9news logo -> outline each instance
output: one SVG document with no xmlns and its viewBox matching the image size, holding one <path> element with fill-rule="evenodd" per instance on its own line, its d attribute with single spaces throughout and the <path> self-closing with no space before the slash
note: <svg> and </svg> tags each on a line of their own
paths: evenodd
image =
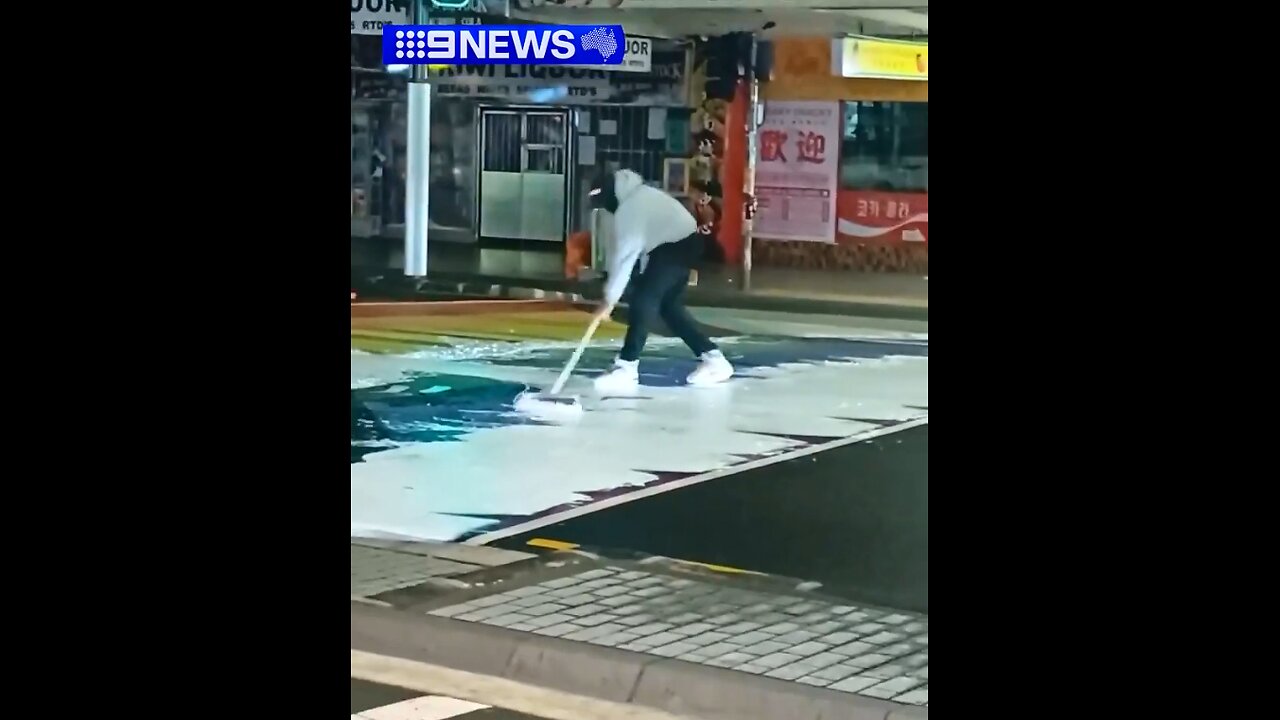
<svg viewBox="0 0 1280 720">
<path fill-rule="evenodd" d="M 618 65 L 622 63 L 626 41 L 622 26 L 525 25 L 509 26 L 467 25 L 426 25 L 422 26 L 384 25 L 383 30 L 383 63 L 389 64 L 509 65 L 514 64 L 567 65 Z"/>
</svg>

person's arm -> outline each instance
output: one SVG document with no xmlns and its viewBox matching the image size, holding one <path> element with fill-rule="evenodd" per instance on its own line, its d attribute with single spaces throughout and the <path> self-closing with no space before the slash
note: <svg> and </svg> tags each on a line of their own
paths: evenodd
<svg viewBox="0 0 1280 720">
<path fill-rule="evenodd" d="M 643 251 L 644 245 L 643 237 L 634 233 L 618 236 L 615 251 L 609 258 L 608 278 L 604 290 L 604 301 L 611 307 L 619 301 L 631 277 L 632 272 Z"/>
</svg>

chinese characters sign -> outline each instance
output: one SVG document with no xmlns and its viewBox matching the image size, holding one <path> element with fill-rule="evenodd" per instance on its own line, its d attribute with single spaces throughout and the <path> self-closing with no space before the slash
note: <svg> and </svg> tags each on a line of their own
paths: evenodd
<svg viewBox="0 0 1280 720">
<path fill-rule="evenodd" d="M 841 190 L 838 197 L 838 233 L 847 241 L 851 240 L 862 243 L 927 243 L 928 227 L 928 193 L 905 193 Z"/>
<path fill-rule="evenodd" d="M 834 242 L 841 114 L 838 102 L 781 101 L 767 103 L 764 124 L 759 128 L 756 173 L 756 194 L 759 205 L 753 227 L 755 236 L 772 239 Z"/>
</svg>

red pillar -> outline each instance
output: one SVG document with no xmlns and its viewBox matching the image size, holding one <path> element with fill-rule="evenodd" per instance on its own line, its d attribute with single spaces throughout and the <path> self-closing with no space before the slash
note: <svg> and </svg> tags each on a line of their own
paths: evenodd
<svg viewBox="0 0 1280 720">
<path fill-rule="evenodd" d="M 745 198 L 744 188 L 747 159 L 747 121 L 748 89 L 745 81 L 739 80 L 735 85 L 733 97 L 726 110 L 722 157 L 719 178 L 723 193 L 722 204 L 722 215 L 717 238 L 727 265 L 741 265 L 743 255 L 743 218 Z"/>
</svg>

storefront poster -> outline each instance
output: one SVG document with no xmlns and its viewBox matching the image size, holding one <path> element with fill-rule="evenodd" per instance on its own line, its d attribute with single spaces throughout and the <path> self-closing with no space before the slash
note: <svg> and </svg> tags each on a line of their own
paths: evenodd
<svg viewBox="0 0 1280 720">
<path fill-rule="evenodd" d="M 837 229 L 841 242 L 878 243 L 922 243 L 928 245 L 928 194 L 841 190 L 838 195 L 837 213 L 838 217 Z"/>
<path fill-rule="evenodd" d="M 764 123 L 759 127 L 755 190 L 759 209 L 754 217 L 753 234 L 762 238 L 833 243 L 835 239 L 836 198 L 841 120 L 840 103 L 821 101 L 778 101 L 766 103 Z"/>
</svg>

